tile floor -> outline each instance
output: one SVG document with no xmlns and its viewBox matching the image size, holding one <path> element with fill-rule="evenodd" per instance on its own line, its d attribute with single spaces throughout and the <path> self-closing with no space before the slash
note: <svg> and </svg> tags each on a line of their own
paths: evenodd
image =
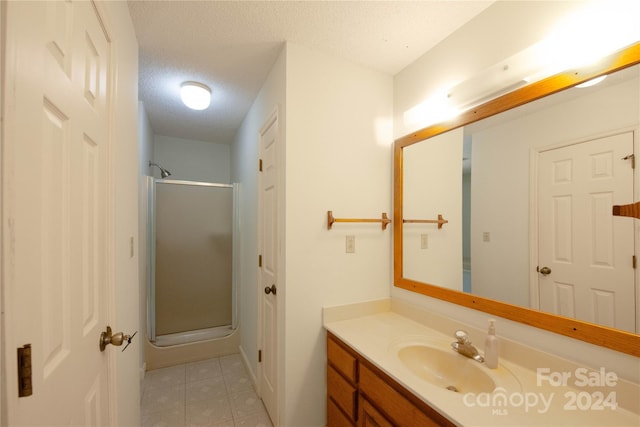
<svg viewBox="0 0 640 427">
<path fill-rule="evenodd" d="M 222 427 L 258 426 L 271 427 L 270 419 L 261 401 L 257 396 L 247 375 L 240 356 L 236 354 L 217 358 L 150 371 L 146 372 L 142 388 L 141 415 L 141 426 L 146 427 L 189 427 L 193 426 Z"/>
</svg>

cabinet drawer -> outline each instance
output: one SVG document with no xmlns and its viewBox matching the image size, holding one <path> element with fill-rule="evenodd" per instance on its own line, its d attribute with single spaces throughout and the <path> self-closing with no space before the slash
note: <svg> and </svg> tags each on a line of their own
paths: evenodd
<svg viewBox="0 0 640 427">
<path fill-rule="evenodd" d="M 327 399 L 327 427 L 354 427 L 354 422 L 349 419 L 338 407 L 332 399 Z"/>
<path fill-rule="evenodd" d="M 390 385 L 392 379 L 384 379 L 364 364 L 360 364 L 360 377 L 359 388 L 362 396 L 368 400 L 386 417 L 393 421 L 394 424 L 402 426 L 424 427 L 453 425 L 433 409 L 424 403 L 420 409 L 415 405 L 394 387 Z"/>
<path fill-rule="evenodd" d="M 345 349 L 338 344 L 328 334 L 327 345 L 327 354 L 329 363 L 331 364 L 350 381 L 354 384 L 357 383 L 357 359 Z"/>
<path fill-rule="evenodd" d="M 333 401 L 336 405 L 342 409 L 349 419 L 355 421 L 357 416 L 357 390 L 348 382 L 332 367 L 328 365 L 327 370 L 327 385 L 328 401 Z"/>
</svg>

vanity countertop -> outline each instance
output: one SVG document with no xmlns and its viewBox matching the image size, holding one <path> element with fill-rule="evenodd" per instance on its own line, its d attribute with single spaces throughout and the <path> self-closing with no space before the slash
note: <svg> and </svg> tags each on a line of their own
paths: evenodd
<svg viewBox="0 0 640 427">
<path fill-rule="evenodd" d="M 449 351 L 453 333 L 446 334 L 390 309 L 391 305 L 385 300 L 368 303 L 323 309 L 324 327 L 372 363 L 453 422 L 463 426 L 640 426 L 640 386 L 614 377 L 615 373 L 603 368 L 591 370 L 570 363 L 546 364 L 549 358 L 538 358 L 544 366 L 537 366 L 535 361 L 514 361 L 501 358 L 499 368 L 492 370 L 482 363 L 481 368 L 496 379 L 509 378 L 513 380 L 497 383 L 505 385 L 504 394 L 499 387 L 492 393 L 457 393 L 435 385 L 420 378 L 399 360 L 397 348 L 408 343 L 422 343 Z M 478 348 L 482 352 L 483 344 L 476 342 Z M 479 363 L 470 359 L 468 363 Z"/>
</svg>

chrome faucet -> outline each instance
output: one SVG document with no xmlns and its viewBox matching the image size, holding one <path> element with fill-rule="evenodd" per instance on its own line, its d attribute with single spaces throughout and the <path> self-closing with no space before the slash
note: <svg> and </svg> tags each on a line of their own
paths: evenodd
<svg viewBox="0 0 640 427">
<path fill-rule="evenodd" d="M 462 330 L 457 330 L 455 333 L 455 337 L 457 341 L 451 344 L 452 348 L 462 355 L 475 360 L 481 363 L 484 361 L 484 357 L 480 355 L 476 347 L 472 345 L 468 337 L 468 333 Z"/>
</svg>

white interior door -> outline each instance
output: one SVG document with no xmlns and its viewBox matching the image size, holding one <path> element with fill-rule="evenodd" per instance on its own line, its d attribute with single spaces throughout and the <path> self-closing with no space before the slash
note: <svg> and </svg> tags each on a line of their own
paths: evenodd
<svg viewBox="0 0 640 427">
<path fill-rule="evenodd" d="M 261 340 L 262 360 L 260 368 L 260 385 L 261 397 L 274 425 L 278 424 L 277 408 L 278 374 L 277 333 L 278 305 L 278 281 L 277 268 L 278 264 L 277 223 L 277 185 L 278 151 L 279 147 L 277 115 L 274 115 L 263 127 L 260 134 L 260 156 L 262 163 L 262 171 L 260 175 L 260 225 L 259 238 L 262 263 L 260 270 L 261 318 Z"/>
<path fill-rule="evenodd" d="M 106 309 L 109 305 L 110 265 L 108 257 L 109 189 L 107 171 L 109 159 L 109 119 L 110 43 L 97 10 L 91 2 L 17 2 L 7 2 L 4 111 L 3 196 L 3 280 L 5 295 L 5 344 L 7 425 L 86 426 L 110 425 L 108 352 L 101 353 L 98 344 L 101 332 L 107 324 Z M 16 348 L 31 344 L 33 395 L 18 398 Z"/>
<path fill-rule="evenodd" d="M 543 271 L 538 275 L 540 309 L 546 311 L 628 331 L 635 331 L 635 290 L 633 265 L 634 247 L 634 224 L 631 218 L 621 219 L 612 217 L 612 206 L 633 201 L 633 172 L 631 159 L 623 159 L 634 152 L 633 132 L 626 132 L 540 153 L 538 167 L 539 237 L 539 269 L 548 268 L 551 272 Z"/>
</svg>

